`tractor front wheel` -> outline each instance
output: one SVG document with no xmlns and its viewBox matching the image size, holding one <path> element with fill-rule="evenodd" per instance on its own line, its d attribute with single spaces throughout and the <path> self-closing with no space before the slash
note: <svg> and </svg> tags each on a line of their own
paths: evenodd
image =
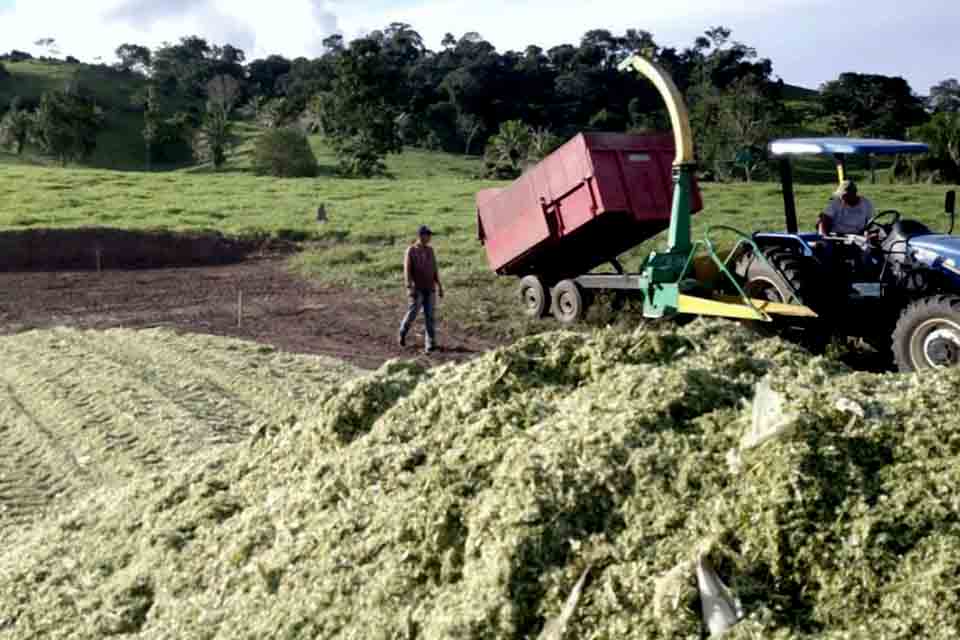
<svg viewBox="0 0 960 640">
<path fill-rule="evenodd" d="M 898 368 L 903 372 L 910 372 L 951 367 L 960 364 L 960 296 L 939 295 L 918 300 L 907 307 L 901 315 L 893 334 L 893 355 Z"/>
<path fill-rule="evenodd" d="M 528 318 L 538 319 L 542 318 L 547 314 L 550 304 L 550 300 L 548 292 L 541 279 L 536 276 L 530 275 L 521 279 L 519 289 L 519 293 L 524 313 Z"/>
<path fill-rule="evenodd" d="M 552 300 L 551 304 L 553 315 L 562 325 L 572 325 L 579 321 L 584 315 L 587 304 L 587 300 L 581 287 L 575 282 L 571 280 L 563 280 L 556 285 L 552 292 Z"/>
</svg>

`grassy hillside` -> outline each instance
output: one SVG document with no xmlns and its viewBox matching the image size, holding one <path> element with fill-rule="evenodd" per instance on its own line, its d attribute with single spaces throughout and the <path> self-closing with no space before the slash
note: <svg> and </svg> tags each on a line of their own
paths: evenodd
<svg viewBox="0 0 960 640">
<path fill-rule="evenodd" d="M 783 89 L 783 99 L 790 101 L 808 101 L 816 99 L 820 94 L 816 90 L 789 84 L 784 84 Z"/>
<path fill-rule="evenodd" d="M 141 133 L 143 122 L 142 116 L 133 105 L 133 98 L 143 87 L 144 80 L 136 75 L 122 73 L 103 67 L 62 63 L 53 63 L 34 60 L 16 63 L 4 63 L 12 77 L 0 82 L 0 105 L 5 107 L 15 95 L 30 103 L 38 102 L 44 92 L 63 89 L 68 83 L 77 83 L 93 94 L 99 106 L 104 110 L 105 128 L 99 137 L 96 151 L 85 164 L 94 168 L 128 170 L 140 170 L 145 162 Z M 49 160 L 39 157 L 17 158 L 0 150 L 0 164 L 49 164 Z"/>
</svg>

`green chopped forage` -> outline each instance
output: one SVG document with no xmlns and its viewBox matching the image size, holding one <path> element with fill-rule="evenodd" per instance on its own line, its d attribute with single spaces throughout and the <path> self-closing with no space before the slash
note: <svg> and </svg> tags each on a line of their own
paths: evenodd
<svg viewBox="0 0 960 640">
<path fill-rule="evenodd" d="M 240 342 L 159 332 L 47 330 L 0 339 L 0 638 L 138 638 L 525 639 L 537 637 L 700 640 L 708 634 L 698 590 L 697 564 L 701 557 L 743 608 L 724 639 L 954 638 L 960 628 L 960 416 L 955 408 L 960 369 L 911 376 L 864 374 L 731 322 L 699 320 L 680 327 L 666 324 L 537 335 L 468 362 L 429 370 L 395 361 L 372 373 L 320 358 L 287 355 Z"/>
</svg>

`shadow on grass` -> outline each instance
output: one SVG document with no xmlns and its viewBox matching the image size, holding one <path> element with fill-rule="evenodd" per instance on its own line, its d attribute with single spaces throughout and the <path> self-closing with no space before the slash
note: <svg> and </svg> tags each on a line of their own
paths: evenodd
<svg viewBox="0 0 960 640">
<path fill-rule="evenodd" d="M 251 167 L 235 166 L 226 166 L 219 169 L 215 169 L 208 164 L 183 168 L 182 173 L 193 175 L 242 175 L 257 176 Z M 318 168 L 317 176 L 311 177 L 287 178 L 265 175 L 259 177 L 272 177 L 278 179 L 303 180 L 307 180 L 319 178 L 342 178 L 336 167 L 321 164 Z"/>
</svg>

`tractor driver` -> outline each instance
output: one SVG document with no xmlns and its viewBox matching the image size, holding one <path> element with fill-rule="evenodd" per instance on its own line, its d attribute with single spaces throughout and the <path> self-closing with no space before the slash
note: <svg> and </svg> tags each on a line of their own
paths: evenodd
<svg viewBox="0 0 960 640">
<path fill-rule="evenodd" d="M 856 183 L 851 180 L 846 180 L 841 183 L 834 196 L 820 217 L 818 224 L 818 232 L 822 235 L 835 234 L 839 235 L 856 234 L 863 234 L 867 224 L 875 215 L 874 206 L 868 199 L 859 195 Z"/>
</svg>

